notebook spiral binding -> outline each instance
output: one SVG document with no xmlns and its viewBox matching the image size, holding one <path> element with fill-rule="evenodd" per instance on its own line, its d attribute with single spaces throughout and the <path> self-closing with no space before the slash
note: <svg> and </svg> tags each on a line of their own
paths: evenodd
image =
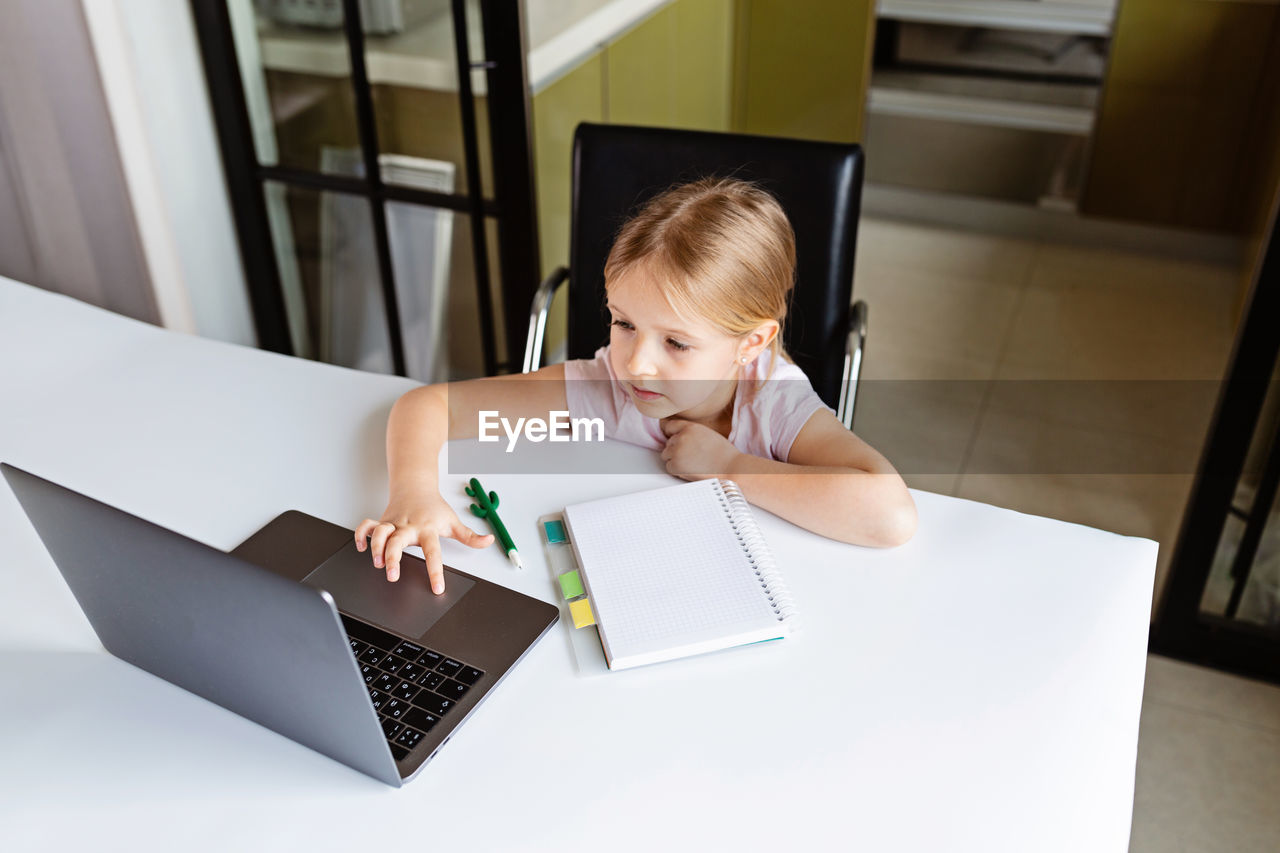
<svg viewBox="0 0 1280 853">
<path fill-rule="evenodd" d="M 749 504 L 737 484 L 730 480 L 719 479 L 717 491 L 732 526 L 779 622 L 794 621 L 795 613 L 794 602 L 784 581 L 779 573 L 771 552 L 750 512 Z"/>
</svg>

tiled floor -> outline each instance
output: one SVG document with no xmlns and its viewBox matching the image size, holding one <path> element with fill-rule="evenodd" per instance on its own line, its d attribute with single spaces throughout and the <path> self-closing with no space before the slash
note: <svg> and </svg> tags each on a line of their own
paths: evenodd
<svg viewBox="0 0 1280 853">
<path fill-rule="evenodd" d="M 1108 250 L 1079 248 L 885 221 L 862 220 L 854 292 L 870 304 L 870 327 L 855 429 L 896 463 L 910 485 L 1159 540 L 1162 579 L 1232 340 L 1240 277 L 1234 268 Z"/>
<path fill-rule="evenodd" d="M 854 294 L 870 304 L 869 336 L 855 429 L 898 465 L 909 485 L 1160 541 L 1156 594 L 1163 581 L 1233 333 L 1240 281 L 1237 269 L 1129 252 L 1074 247 L 866 218 L 861 222 Z M 1280 688 L 1151 655 L 1142 712 L 1131 851 L 1269 851 L 1280 849 Z"/>
</svg>

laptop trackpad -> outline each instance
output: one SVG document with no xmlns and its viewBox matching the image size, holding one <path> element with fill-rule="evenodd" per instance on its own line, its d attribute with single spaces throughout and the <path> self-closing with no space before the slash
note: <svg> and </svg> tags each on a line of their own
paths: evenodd
<svg viewBox="0 0 1280 853">
<path fill-rule="evenodd" d="M 373 567 L 369 554 L 356 551 L 354 543 L 349 544 L 305 577 L 302 582 L 314 588 L 326 590 L 332 595 L 339 609 L 359 618 L 374 622 L 408 637 L 419 638 L 474 586 L 474 580 L 445 569 L 445 592 L 437 596 L 431 592 L 425 565 L 415 558 L 401 560 L 401 577 L 396 583 L 387 582 L 384 570 Z"/>
</svg>

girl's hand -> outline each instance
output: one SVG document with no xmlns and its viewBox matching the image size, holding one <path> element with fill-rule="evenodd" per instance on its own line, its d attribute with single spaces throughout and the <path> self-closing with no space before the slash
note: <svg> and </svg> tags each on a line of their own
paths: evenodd
<svg viewBox="0 0 1280 853">
<path fill-rule="evenodd" d="M 683 479 L 692 480 L 721 476 L 730 469 L 733 461 L 741 452 L 723 436 L 709 427 L 683 419 L 674 417 L 661 421 L 661 427 L 667 439 L 662 455 L 668 472 Z"/>
<path fill-rule="evenodd" d="M 375 567 L 385 568 L 388 580 L 395 583 L 399 578 L 401 557 L 405 547 L 418 544 L 422 549 L 432 590 L 436 595 L 444 592 L 444 581 L 440 537 L 449 537 L 477 549 L 486 547 L 493 542 L 493 534 L 481 535 L 462 523 L 452 508 L 438 494 L 409 501 L 392 500 L 379 521 L 365 519 L 354 532 L 357 550 L 363 552 L 368 543 Z"/>
</svg>

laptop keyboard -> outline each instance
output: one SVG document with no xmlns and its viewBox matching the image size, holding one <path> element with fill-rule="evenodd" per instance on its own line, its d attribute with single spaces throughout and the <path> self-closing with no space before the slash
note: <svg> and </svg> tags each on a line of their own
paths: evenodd
<svg viewBox="0 0 1280 853">
<path fill-rule="evenodd" d="M 342 620 L 353 651 L 395 760 L 400 761 L 421 741 L 424 736 L 485 673 L 477 668 L 343 615 Z"/>
</svg>

